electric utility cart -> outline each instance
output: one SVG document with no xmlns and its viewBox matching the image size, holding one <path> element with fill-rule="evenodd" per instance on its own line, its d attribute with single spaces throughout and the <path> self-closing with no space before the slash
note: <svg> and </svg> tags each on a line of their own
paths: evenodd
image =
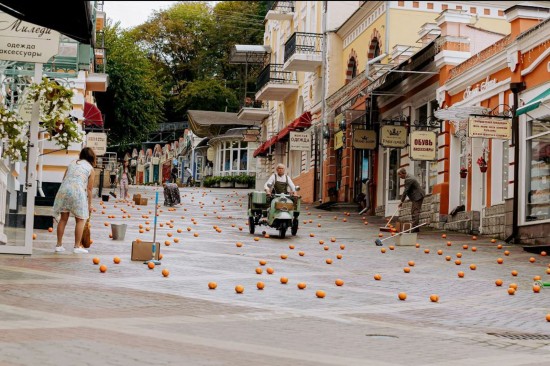
<svg viewBox="0 0 550 366">
<path fill-rule="evenodd" d="M 254 235 L 256 226 L 265 225 L 274 228 L 278 230 L 280 238 L 285 238 L 287 229 L 290 228 L 293 236 L 297 234 L 299 223 L 298 217 L 300 213 L 301 197 L 297 196 L 292 196 L 288 194 L 273 194 L 268 196 L 266 192 L 255 191 L 249 193 L 248 202 L 248 212 L 249 232 Z"/>
</svg>

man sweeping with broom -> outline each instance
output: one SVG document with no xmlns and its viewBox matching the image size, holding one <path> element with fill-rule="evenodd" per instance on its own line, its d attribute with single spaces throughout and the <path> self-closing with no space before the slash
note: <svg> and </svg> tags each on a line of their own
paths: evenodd
<svg viewBox="0 0 550 366">
<path fill-rule="evenodd" d="M 398 206 L 400 209 L 402 206 L 407 196 L 412 203 L 411 213 L 412 217 L 412 227 L 417 227 L 419 224 L 420 213 L 423 201 L 425 195 L 417 180 L 410 174 L 408 174 L 405 168 L 401 168 L 397 171 L 399 178 L 404 179 L 405 183 L 404 189 L 403 193 L 401 197 L 401 202 Z M 416 228 L 410 231 L 413 232 L 419 232 L 419 228 Z"/>
</svg>

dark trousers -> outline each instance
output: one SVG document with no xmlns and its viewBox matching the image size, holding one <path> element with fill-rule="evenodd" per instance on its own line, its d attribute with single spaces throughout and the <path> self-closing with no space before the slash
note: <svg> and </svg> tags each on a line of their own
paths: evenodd
<svg viewBox="0 0 550 366">
<path fill-rule="evenodd" d="M 423 198 L 417 201 L 411 201 L 412 205 L 411 209 L 412 221 L 412 227 L 418 226 L 419 224 L 420 214 L 423 201 Z M 413 231 L 418 231 L 418 229 L 417 229 Z"/>
</svg>

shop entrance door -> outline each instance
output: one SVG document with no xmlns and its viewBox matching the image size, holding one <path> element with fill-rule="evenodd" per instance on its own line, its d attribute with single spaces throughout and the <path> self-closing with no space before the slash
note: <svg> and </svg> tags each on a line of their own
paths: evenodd
<svg viewBox="0 0 550 366">
<path fill-rule="evenodd" d="M 400 182 L 397 172 L 400 167 L 400 149 L 394 148 L 385 149 L 384 154 L 385 190 L 385 216 L 392 216 L 400 202 L 400 198 L 399 194 Z"/>
</svg>

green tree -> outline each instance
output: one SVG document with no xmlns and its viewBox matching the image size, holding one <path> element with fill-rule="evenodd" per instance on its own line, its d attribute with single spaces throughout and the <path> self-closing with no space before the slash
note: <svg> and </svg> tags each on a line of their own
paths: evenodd
<svg viewBox="0 0 550 366">
<path fill-rule="evenodd" d="M 220 80 L 210 79 L 212 80 L 199 80 L 191 82 L 184 82 L 182 92 L 177 95 L 176 102 L 176 107 L 177 111 L 197 110 L 222 111 L 237 112 L 238 102 L 233 91 L 225 87 Z"/>
<path fill-rule="evenodd" d="M 157 129 L 157 123 L 164 121 L 164 103 L 163 86 L 161 78 L 147 54 L 137 46 L 131 34 L 120 29 L 119 24 L 112 25 L 108 24 L 105 30 L 105 45 L 107 52 L 106 72 L 109 77 L 109 85 L 105 93 L 97 93 L 96 98 L 99 107 L 106 116 L 105 127 L 109 129 L 109 145 L 119 147 L 115 150 L 121 151 L 125 150 L 136 142 L 147 140 L 149 132 Z"/>
</svg>

